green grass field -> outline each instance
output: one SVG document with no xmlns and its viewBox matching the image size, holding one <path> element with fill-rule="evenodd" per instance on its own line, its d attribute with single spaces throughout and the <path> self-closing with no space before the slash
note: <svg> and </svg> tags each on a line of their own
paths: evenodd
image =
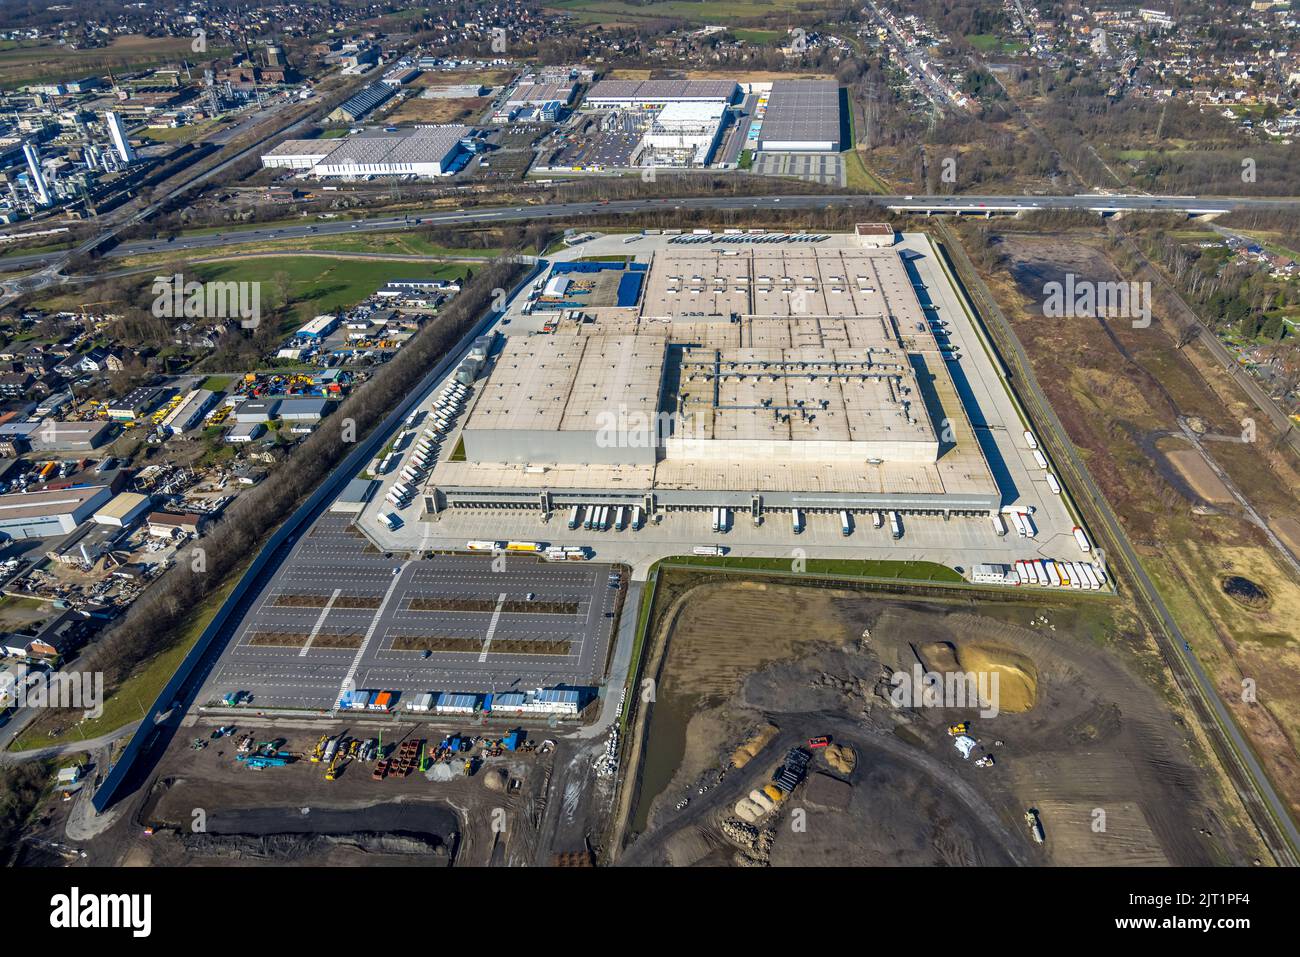
<svg viewBox="0 0 1300 957">
<path fill-rule="evenodd" d="M 0 48 L 0 86 L 13 87 L 28 84 L 69 80 L 102 73 L 111 68 L 117 73 L 149 67 L 161 67 L 184 55 L 191 55 L 192 37 L 153 37 L 135 35 L 118 37 L 105 47 L 74 50 L 46 40 L 9 43 Z M 229 47 L 210 47 L 207 56 L 216 58 L 229 54 Z"/>
<path fill-rule="evenodd" d="M 741 40 L 752 45 L 767 45 L 783 39 L 786 35 L 780 31 L 748 28 L 734 28 L 729 31 L 737 40 Z"/>
<path fill-rule="evenodd" d="M 619 0 L 555 0 L 550 6 L 588 22 L 604 22 L 617 21 L 630 22 L 668 18 L 707 24 L 725 24 L 783 14 L 795 14 L 816 19 L 815 8 L 822 5 L 813 0 L 731 0 L 725 3 L 718 0 L 703 0 L 697 3 L 690 0 L 664 0 L 638 5 L 623 2 Z"/>
<path fill-rule="evenodd" d="M 1018 40 L 1004 39 L 992 34 L 975 34 L 964 37 L 974 49 L 982 53 L 992 53 L 1015 54 L 1022 52 L 1025 45 Z"/>
<path fill-rule="evenodd" d="M 964 578 L 954 570 L 936 563 L 913 561 L 878 560 L 805 559 L 803 573 L 811 575 L 827 575 L 860 578 L 872 578 L 942 583 L 964 583 Z M 665 559 L 666 563 L 749 571 L 792 572 L 792 558 L 720 557 L 690 555 Z"/>
<path fill-rule="evenodd" d="M 425 265 L 388 261 L 351 260 L 316 257 L 273 256 L 199 265 L 196 269 L 202 281 L 272 281 L 279 272 L 287 273 L 294 314 L 299 320 L 306 321 L 318 314 L 352 306 L 392 279 L 409 277 L 462 278 L 468 267 L 454 264 Z"/>
</svg>

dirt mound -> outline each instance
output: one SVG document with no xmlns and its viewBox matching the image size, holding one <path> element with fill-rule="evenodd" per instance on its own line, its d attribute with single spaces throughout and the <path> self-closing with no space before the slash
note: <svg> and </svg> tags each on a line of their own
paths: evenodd
<svg viewBox="0 0 1300 957">
<path fill-rule="evenodd" d="M 1037 699 L 1038 683 L 1037 669 L 1028 657 L 1013 650 L 995 645 L 980 643 L 962 643 L 959 654 L 961 670 L 998 675 L 998 693 L 997 706 L 1000 711 L 1006 713 L 1018 713 L 1032 709 Z"/>
<path fill-rule="evenodd" d="M 918 652 L 927 670 L 938 673 L 955 672 L 961 670 L 955 646 L 948 642 L 933 642 L 920 646 Z"/>
<path fill-rule="evenodd" d="M 824 752 L 827 763 L 834 770 L 843 774 L 850 774 L 856 766 L 856 753 L 849 745 L 832 744 L 826 748 Z"/>
<path fill-rule="evenodd" d="M 731 765 L 737 769 L 742 768 L 777 735 L 778 731 L 776 727 L 769 724 L 761 729 L 732 753 Z"/>
<path fill-rule="evenodd" d="M 504 792 L 507 788 L 509 780 L 509 775 L 506 769 L 502 768 L 498 768 L 488 771 L 483 777 L 483 785 L 488 791 Z"/>
</svg>

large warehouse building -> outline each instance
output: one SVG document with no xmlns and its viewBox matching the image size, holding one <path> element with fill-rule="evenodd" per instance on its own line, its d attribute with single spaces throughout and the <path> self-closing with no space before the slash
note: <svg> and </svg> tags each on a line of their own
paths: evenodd
<svg viewBox="0 0 1300 957">
<path fill-rule="evenodd" d="M 56 490 L 0 495 L 0 532 L 15 539 L 38 538 L 66 535 L 90 518 L 113 498 L 112 490 L 107 484 Z"/>
<path fill-rule="evenodd" d="M 836 83 L 828 81 L 796 80 L 773 81 L 758 138 L 759 150 L 777 152 L 835 152 L 841 149 L 841 125 L 840 92 Z"/>
<path fill-rule="evenodd" d="M 261 156 L 263 167 L 300 169 L 319 177 L 356 178 L 366 176 L 397 176 L 440 177 L 452 172 L 463 141 L 471 132 L 464 125 L 449 124 L 391 131 L 374 129 L 337 140 L 287 140 Z"/>
<path fill-rule="evenodd" d="M 632 298 L 607 268 L 599 273 L 559 272 L 530 293 L 527 309 L 479 382 L 463 423 L 464 460 L 437 462 L 425 491 L 426 508 L 491 505 L 553 509 L 576 504 L 643 505 L 649 511 L 708 508 L 897 509 L 907 511 L 988 513 L 1000 505 L 1000 493 L 901 258 L 895 249 L 874 247 L 852 234 L 824 244 L 664 247 L 653 252 L 647 275 Z"/>
<path fill-rule="evenodd" d="M 707 103 L 718 102 L 727 105 L 737 102 L 741 87 L 733 80 L 600 80 L 592 86 L 583 101 L 583 107 L 595 109 L 625 109 L 654 110 L 661 109 L 671 103 Z"/>
<path fill-rule="evenodd" d="M 703 166 L 708 163 L 720 139 L 727 106 L 721 101 L 708 102 L 673 102 L 665 106 L 650 123 L 642 140 L 642 152 L 640 159 L 641 165 L 680 165 Z"/>
</svg>

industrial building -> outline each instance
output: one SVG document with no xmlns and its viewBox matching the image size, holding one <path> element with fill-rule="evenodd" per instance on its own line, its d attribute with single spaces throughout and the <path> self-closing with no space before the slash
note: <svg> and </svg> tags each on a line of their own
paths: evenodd
<svg viewBox="0 0 1300 957">
<path fill-rule="evenodd" d="M 238 423 L 228 431 L 224 439 L 228 444 L 247 444 L 257 439 L 267 430 L 263 421 Z"/>
<path fill-rule="evenodd" d="M 50 419 L 38 424 L 28 437 L 33 451 L 47 451 L 51 452 L 72 451 L 89 452 L 103 445 L 111 438 L 114 428 L 114 423 L 97 421 L 81 422 L 57 422 Z"/>
<path fill-rule="evenodd" d="M 307 140 L 291 139 L 282 142 L 260 157 L 263 168 L 284 168 L 302 170 L 308 170 L 320 163 L 333 150 L 338 147 L 340 141 L 336 139 L 315 139 Z"/>
<path fill-rule="evenodd" d="M 265 423 L 278 415 L 281 399 L 250 399 L 241 403 L 236 407 L 233 418 L 239 424 Z"/>
<path fill-rule="evenodd" d="M 602 110 L 616 109 L 639 110 L 659 110 L 671 103 L 716 102 L 728 105 L 738 101 L 741 87 L 733 80 L 600 80 L 590 88 L 582 104 L 586 108 Z"/>
<path fill-rule="evenodd" d="M 660 246 L 645 264 L 559 263 L 527 293 L 504 345 L 489 362 L 462 421 L 463 461 L 439 460 L 424 491 L 426 509 L 490 505 L 552 509 L 576 504 L 635 505 L 654 511 L 716 507 L 742 508 L 865 509 L 984 514 L 999 508 L 1000 492 L 899 252 L 879 246 L 885 230 L 867 229 L 823 243 Z"/>
<path fill-rule="evenodd" d="M 122 529 L 133 528 L 152 506 L 152 500 L 149 495 L 133 492 L 122 492 L 115 496 L 104 506 L 94 513 L 93 518 L 95 523 Z"/>
<path fill-rule="evenodd" d="M 330 506 L 330 511 L 334 512 L 352 514 L 360 514 L 371 498 L 375 487 L 377 483 L 373 480 L 358 478 L 350 481 L 344 489 Z"/>
<path fill-rule="evenodd" d="M 211 408 L 217 397 L 214 392 L 204 389 L 197 389 L 190 392 L 175 409 L 164 418 L 162 425 L 174 433 L 181 433 L 191 430 L 201 423 L 206 412 Z"/>
<path fill-rule="evenodd" d="M 113 498 L 112 490 L 107 484 L 52 490 L 0 495 L 0 532 L 14 539 L 41 538 L 69 534 Z"/>
<path fill-rule="evenodd" d="M 772 83 L 765 114 L 762 119 L 758 137 L 758 146 L 761 151 L 784 152 L 835 152 L 841 149 L 841 123 L 840 92 L 837 84 L 830 81 L 796 80 L 779 80 Z"/>
<path fill-rule="evenodd" d="M 166 392 L 164 389 L 144 386 L 134 389 L 118 399 L 112 400 L 107 409 L 108 418 L 118 421 L 132 421 L 150 412 L 160 404 Z"/>
<path fill-rule="evenodd" d="M 508 93 L 504 104 L 507 109 L 520 108 L 530 106 L 538 106 L 554 102 L 566 107 L 570 103 L 576 90 L 576 83 L 572 81 L 558 82 L 532 82 L 522 81 Z"/>
<path fill-rule="evenodd" d="M 397 87 L 382 81 L 378 81 L 370 84 L 346 100 L 328 115 L 328 119 L 335 122 L 353 123 L 357 121 L 391 98 L 397 91 Z"/>
<path fill-rule="evenodd" d="M 331 411 L 333 404 L 329 399 L 313 397 L 290 397 L 279 401 L 278 416 L 281 420 L 292 423 L 317 423 Z"/>
<path fill-rule="evenodd" d="M 642 140 L 642 151 L 639 157 L 639 165 L 676 165 L 699 166 L 707 165 L 720 139 L 727 106 L 723 101 L 705 102 L 670 102 L 651 120 Z"/>
<path fill-rule="evenodd" d="M 120 116 L 115 111 L 106 111 L 105 120 L 115 152 L 123 164 L 129 164 L 135 161 L 136 155 L 129 142 L 129 137 L 125 126 Z"/>
<path fill-rule="evenodd" d="M 469 128 L 458 123 L 399 130 L 372 130 L 335 140 L 290 140 L 280 144 L 261 156 L 263 167 L 297 169 L 318 177 L 358 178 L 368 176 L 397 176 L 440 177 L 453 173 L 455 160 L 462 150 L 462 143 L 470 134 Z"/>
</svg>

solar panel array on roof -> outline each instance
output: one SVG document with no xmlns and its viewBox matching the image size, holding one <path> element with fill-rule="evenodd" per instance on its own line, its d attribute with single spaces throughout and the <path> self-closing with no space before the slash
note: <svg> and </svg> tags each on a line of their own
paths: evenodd
<svg viewBox="0 0 1300 957">
<path fill-rule="evenodd" d="M 760 127 L 759 150 L 838 150 L 840 146 L 840 98 L 838 84 L 828 81 L 789 80 L 773 82 L 766 113 Z"/>
<path fill-rule="evenodd" d="M 352 96 L 341 104 L 338 109 L 355 119 L 363 116 L 393 96 L 396 92 L 396 88 L 380 81 L 371 84 Z"/>
</svg>

